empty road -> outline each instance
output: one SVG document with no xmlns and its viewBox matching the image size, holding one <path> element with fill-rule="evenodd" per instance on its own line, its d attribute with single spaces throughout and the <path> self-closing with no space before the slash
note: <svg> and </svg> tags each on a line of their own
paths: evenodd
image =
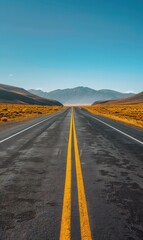
<svg viewBox="0 0 143 240">
<path fill-rule="evenodd" d="M 7 240 L 95 240 L 139 240 L 143 239 L 143 131 L 137 128 L 126 125 L 113 120 L 93 115 L 81 108 L 68 108 L 59 113 L 48 116 L 28 120 L 17 124 L 13 124 L 0 129 L 0 240 Z"/>
</svg>

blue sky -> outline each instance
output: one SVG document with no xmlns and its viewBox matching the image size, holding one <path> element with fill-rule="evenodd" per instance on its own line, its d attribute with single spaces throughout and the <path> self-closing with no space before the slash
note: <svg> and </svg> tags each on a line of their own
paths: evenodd
<svg viewBox="0 0 143 240">
<path fill-rule="evenodd" d="M 27 89 L 32 88 L 38 89 L 38 88 L 49 91 L 59 88 L 69 88 L 79 86 L 87 86 L 96 89 L 112 89 L 123 92 L 130 91 L 138 92 L 143 91 L 143 0 L 23 0 L 0 0 L 0 82 L 23 87 Z"/>
</svg>

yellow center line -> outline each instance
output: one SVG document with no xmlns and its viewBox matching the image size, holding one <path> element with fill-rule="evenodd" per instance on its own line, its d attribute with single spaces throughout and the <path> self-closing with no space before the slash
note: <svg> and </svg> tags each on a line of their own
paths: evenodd
<svg viewBox="0 0 143 240">
<path fill-rule="evenodd" d="M 77 181 L 78 195 L 78 199 L 79 209 L 80 219 L 81 235 L 81 239 L 84 240 L 92 240 L 92 238 L 91 233 L 89 220 L 87 206 L 85 193 L 83 179 L 81 166 L 80 159 L 79 151 L 78 146 L 76 131 L 75 123 L 74 119 L 74 115 L 72 118 L 73 119 L 73 123 L 74 141 L 75 158 L 76 168 Z"/>
<path fill-rule="evenodd" d="M 72 112 L 70 124 L 70 128 L 68 144 L 67 158 L 66 175 L 65 179 L 64 196 L 63 203 L 62 216 L 61 225 L 60 236 L 60 240 L 70 240 L 71 230 L 71 186 L 72 168 L 72 128 L 73 110 Z"/>
<path fill-rule="evenodd" d="M 70 128 L 68 144 L 67 157 L 66 175 L 65 179 L 64 196 L 63 203 L 62 216 L 61 223 L 60 236 L 60 240 L 70 240 L 71 238 L 71 192 L 72 182 L 71 184 L 72 178 L 72 134 L 73 132 L 74 144 L 75 158 L 76 174 L 77 178 L 78 198 L 78 203 L 79 209 L 80 221 L 81 239 L 84 240 L 92 240 L 92 239 L 89 220 L 87 206 L 85 193 L 83 179 L 81 166 L 77 139 L 75 123 L 74 118 L 74 113 L 72 109 L 72 112 L 70 124 Z"/>
</svg>

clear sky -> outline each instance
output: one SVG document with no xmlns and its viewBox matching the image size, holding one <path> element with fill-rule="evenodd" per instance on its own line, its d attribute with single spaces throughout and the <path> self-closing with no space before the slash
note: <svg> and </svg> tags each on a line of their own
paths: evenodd
<svg viewBox="0 0 143 240">
<path fill-rule="evenodd" d="M 27 89 L 32 88 L 40 88 L 46 91 L 53 90 L 59 88 L 69 88 L 79 86 L 87 86 L 96 89 L 112 89 L 124 92 L 131 91 L 138 92 L 143 91 L 143 0 L 0 0 L 0 82 L 23 87 Z"/>
</svg>

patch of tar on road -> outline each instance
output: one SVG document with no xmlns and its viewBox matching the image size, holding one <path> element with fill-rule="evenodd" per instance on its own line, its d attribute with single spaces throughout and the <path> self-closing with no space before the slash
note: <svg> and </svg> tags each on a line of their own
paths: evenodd
<svg viewBox="0 0 143 240">
<path fill-rule="evenodd" d="M 16 214 L 17 222 L 21 222 L 30 220 L 34 218 L 35 218 L 35 212 L 33 211 L 26 211 L 21 213 L 17 215 Z"/>
</svg>

